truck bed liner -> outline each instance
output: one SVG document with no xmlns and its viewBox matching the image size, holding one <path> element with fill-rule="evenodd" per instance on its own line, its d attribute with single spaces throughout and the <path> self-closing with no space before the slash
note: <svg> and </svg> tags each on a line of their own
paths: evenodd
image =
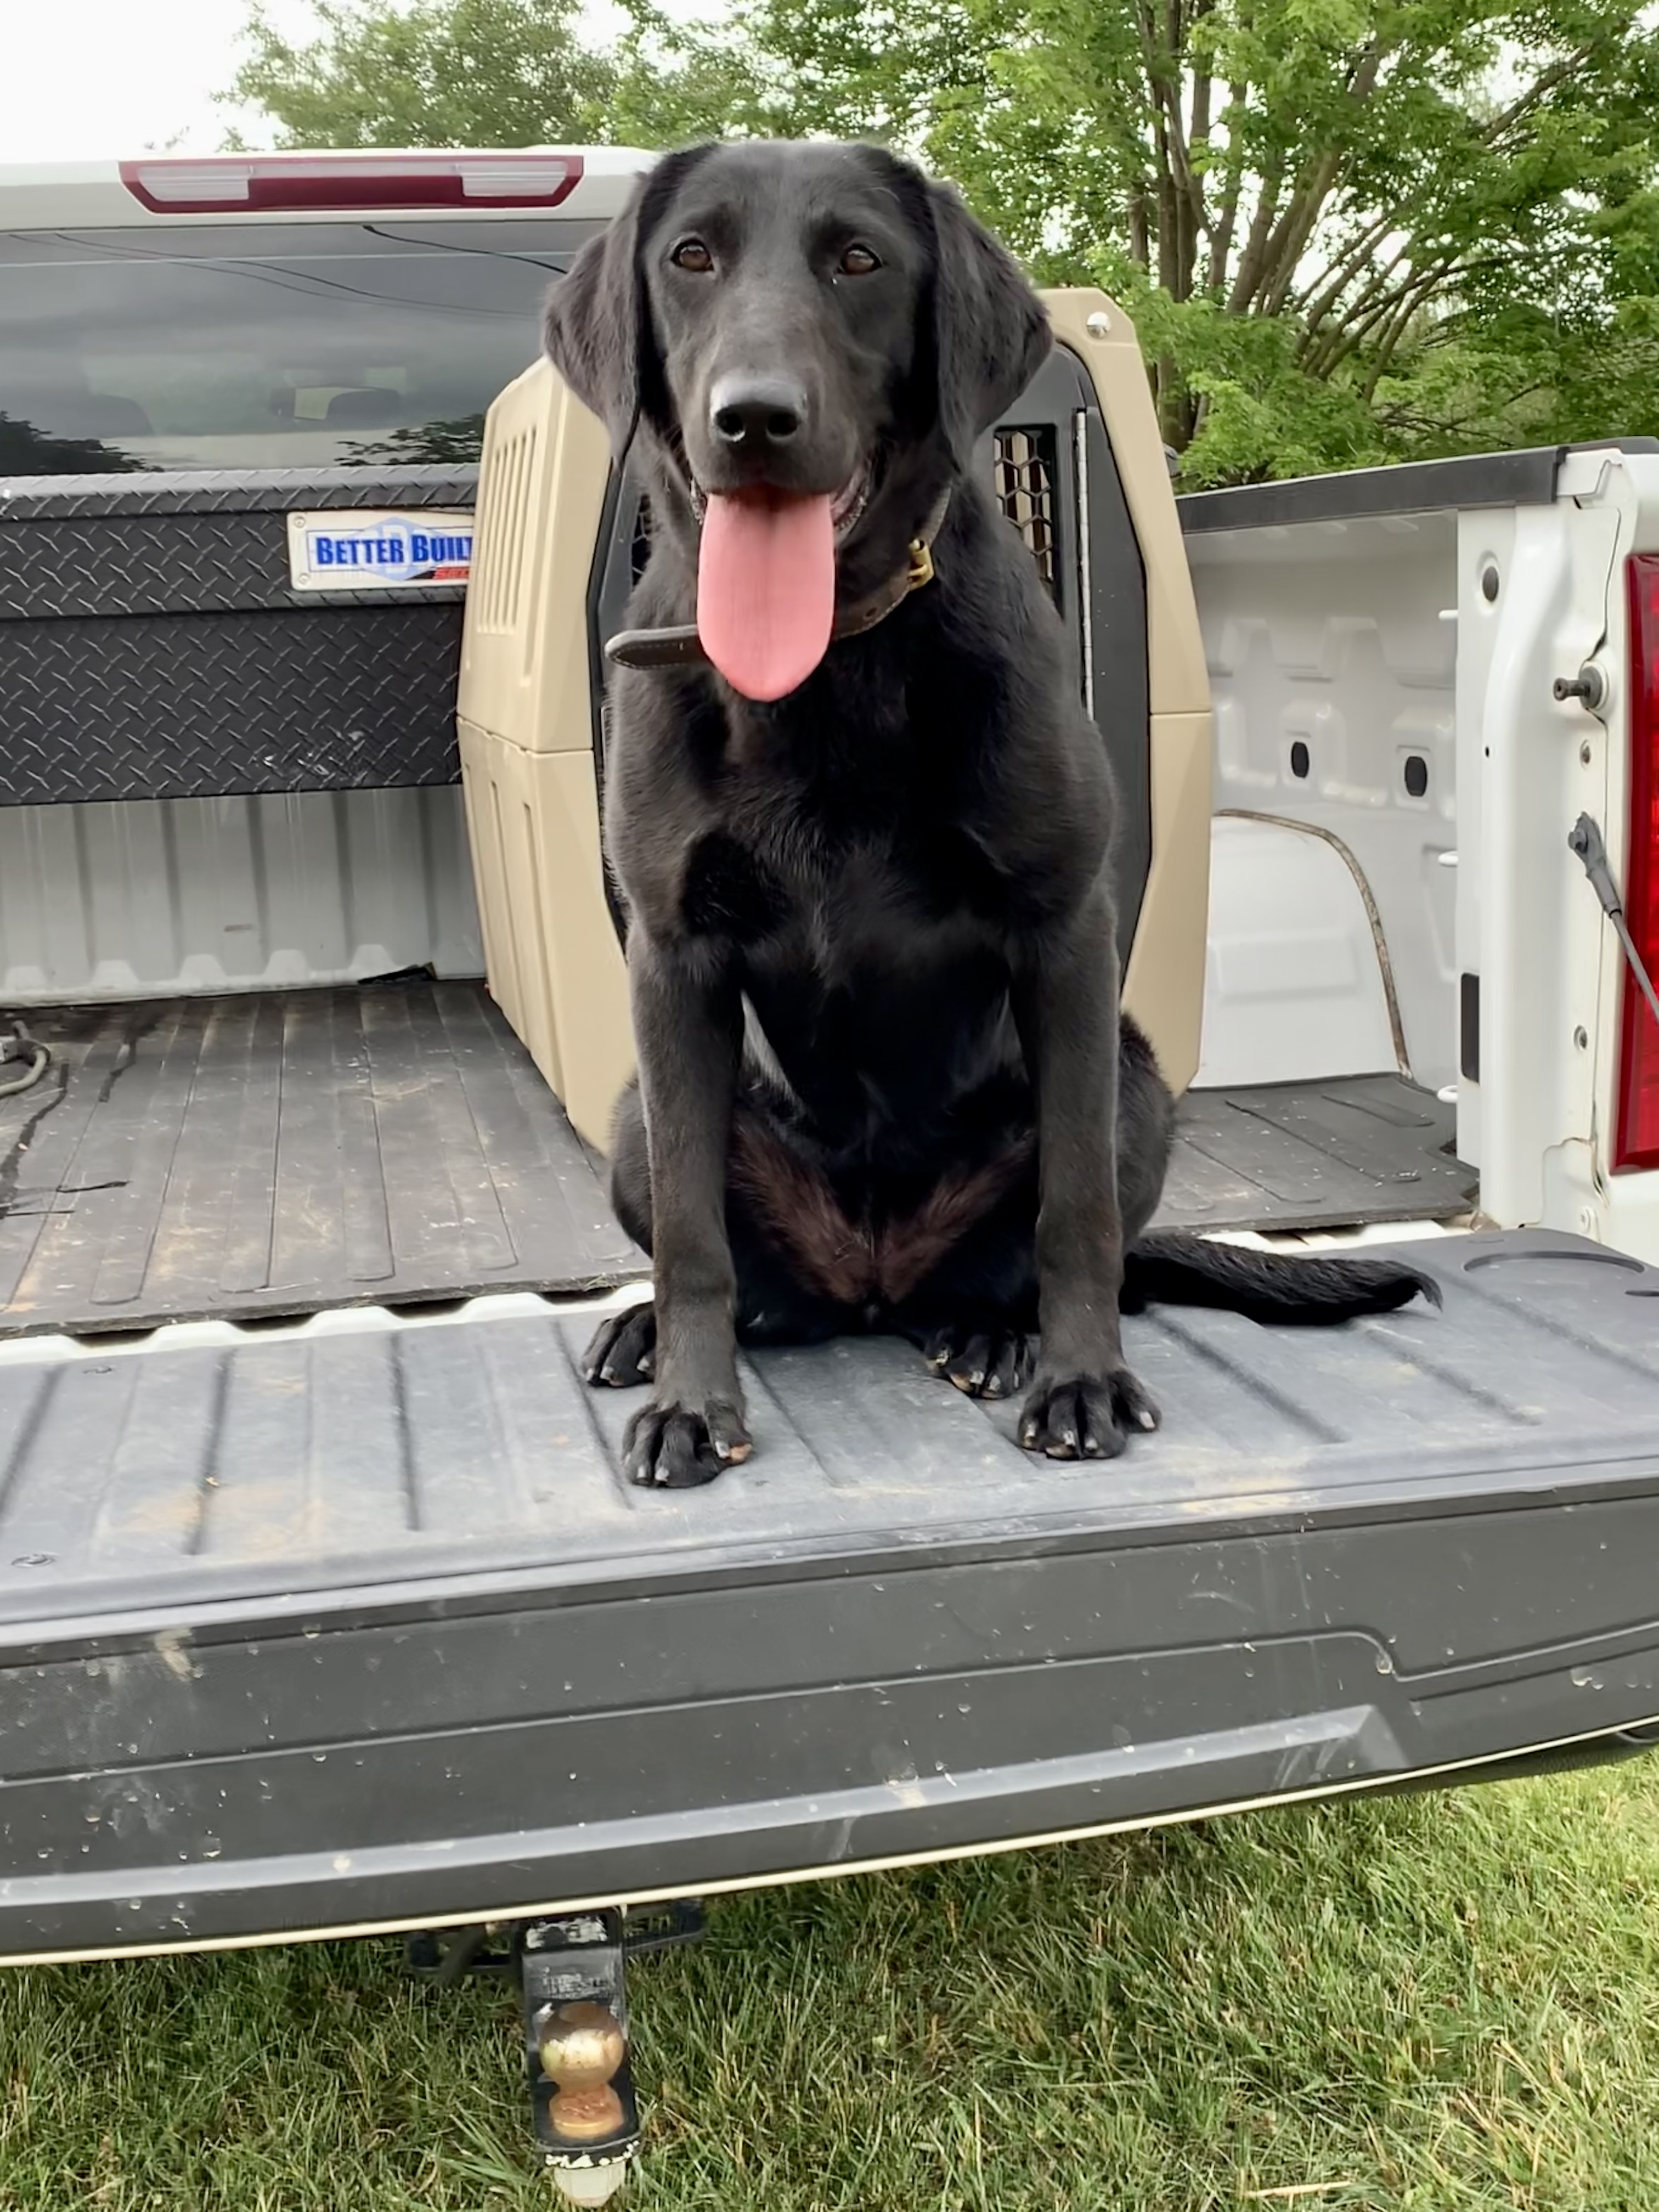
<svg viewBox="0 0 1659 2212">
<path fill-rule="evenodd" d="M 1474 1203 L 1478 1176 L 1455 1156 L 1455 1109 L 1404 1077 L 1383 1074 L 1191 1092 L 1182 1101 L 1178 1129 L 1159 1214 L 1159 1225 L 1209 1231 L 1250 1228 L 1284 1231 L 1419 1219 L 1446 1219 L 1468 1212 Z"/>
<path fill-rule="evenodd" d="M 36 1090 L 0 1103 L 0 1338 L 56 1329 L 85 1336 L 203 1317 L 290 1316 L 370 1302 L 395 1305 L 520 1288 L 571 1295 L 641 1277 L 646 1263 L 615 1224 L 592 1160 L 481 984 L 416 977 L 362 986 L 29 1012 L 30 1030 L 52 1047 L 55 1064 Z M 1284 1229 L 1453 1215 L 1468 1210 L 1474 1177 L 1449 1155 L 1450 1110 L 1401 1078 L 1382 1076 L 1192 1095 L 1185 1101 L 1160 1220 L 1200 1229 Z"/>
<path fill-rule="evenodd" d="M 758 1455 L 704 1492 L 638 1493 L 617 1472 L 627 1395 L 588 1394 L 572 1364 L 589 1320 L 525 1297 L 429 1320 L 334 1316 L 289 1338 L 198 1346 L 14 1345 L 0 1367 L 0 1957 L 211 1942 L 672 1892 L 991 1844 L 1423 1771 L 1636 1726 L 1659 1716 L 1659 1272 L 1563 1237 L 1519 1232 L 1413 1245 L 1447 1303 L 1331 1332 L 1268 1331 L 1227 1313 L 1160 1311 L 1128 1324 L 1130 1357 L 1165 1407 L 1166 1427 L 1113 1467 L 1048 1464 L 1014 1448 L 1008 1410 L 984 1411 L 927 1375 L 908 1346 L 873 1340 L 756 1358 L 748 1373 Z"/>
<path fill-rule="evenodd" d="M 646 1262 L 616 1225 L 592 1162 L 481 984 L 410 978 L 355 988 L 298 990 L 29 1012 L 29 1030 L 53 1049 L 54 1064 L 35 1090 L 0 1104 L 0 1336 L 55 1328 L 83 1334 L 144 1328 L 175 1319 L 294 1315 L 373 1300 L 389 1304 L 528 1286 L 568 1293 L 609 1286 L 643 1273 Z"/>
</svg>

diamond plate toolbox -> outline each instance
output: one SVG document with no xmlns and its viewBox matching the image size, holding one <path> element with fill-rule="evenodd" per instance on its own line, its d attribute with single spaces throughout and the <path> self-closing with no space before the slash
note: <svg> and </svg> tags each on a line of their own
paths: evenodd
<svg viewBox="0 0 1659 2212">
<path fill-rule="evenodd" d="M 443 582 L 398 592 L 295 591 L 289 575 L 289 515 L 336 509 L 470 514 L 477 488 L 476 469 L 390 468 L 383 470 L 15 478 L 0 482 L 0 805 L 12 805 L 438 785 L 459 778 L 453 719 L 464 586 Z"/>
</svg>

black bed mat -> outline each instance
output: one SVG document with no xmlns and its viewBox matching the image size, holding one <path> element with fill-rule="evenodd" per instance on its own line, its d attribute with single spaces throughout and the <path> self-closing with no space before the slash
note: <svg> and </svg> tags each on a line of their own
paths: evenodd
<svg viewBox="0 0 1659 2212">
<path fill-rule="evenodd" d="M 398 1304 L 522 1287 L 565 1294 L 607 1287 L 643 1274 L 645 1262 L 613 1223 L 593 1162 L 481 984 L 414 978 L 358 988 L 242 994 L 32 1013 L 30 1030 L 53 1048 L 53 1066 L 39 1088 L 0 1104 L 0 1336 L 54 1329 L 83 1335 L 185 1319 L 295 1316 L 366 1302 Z M 1476 1179 L 1450 1154 L 1453 1110 L 1401 1077 L 1384 1076 L 1191 1094 L 1184 1100 L 1159 1222 L 1189 1228 L 1297 1230 L 1456 1215 L 1469 1210 Z"/>
<path fill-rule="evenodd" d="M 1477 1189 L 1477 1174 L 1455 1157 L 1455 1108 L 1402 1077 L 1382 1075 L 1188 1093 L 1181 1104 L 1176 1139 L 1158 1218 L 1159 1225 L 1212 1231 L 1251 1229 L 1290 1231 L 1418 1219 L 1449 1219 L 1470 1212 Z"/>
<path fill-rule="evenodd" d="M 1443 1312 L 1422 1308 L 1331 1331 L 1267 1330 L 1230 1313 L 1157 1311 L 1127 1324 L 1126 1346 L 1166 1417 L 1114 1465 L 1048 1463 L 1014 1447 L 1011 1410 L 975 1406 L 894 1341 L 843 1342 L 747 1363 L 756 1457 L 702 1492 L 641 1493 L 619 1479 L 618 1438 L 636 1395 L 586 1391 L 573 1364 L 588 1322 L 552 1311 L 403 1320 L 325 1316 L 297 1337 L 220 1346 L 13 1344 L 0 1362 L 0 1956 L 367 1925 L 664 1892 L 1003 1841 L 1425 1771 L 1642 1725 L 1659 1715 L 1659 1272 L 1570 1238 L 1519 1232 L 1411 1244 L 1445 1286 Z"/>
<path fill-rule="evenodd" d="M 645 1263 L 613 1222 L 594 1164 L 481 984 L 412 979 L 352 988 L 299 990 L 31 1012 L 30 1030 L 52 1048 L 53 1065 L 36 1089 L 0 1103 L 0 1336 L 57 1328 L 78 1334 L 149 1328 L 165 1320 L 298 1314 L 372 1301 L 392 1304 L 526 1287 L 567 1293 L 609 1286 L 641 1273 Z"/>
</svg>

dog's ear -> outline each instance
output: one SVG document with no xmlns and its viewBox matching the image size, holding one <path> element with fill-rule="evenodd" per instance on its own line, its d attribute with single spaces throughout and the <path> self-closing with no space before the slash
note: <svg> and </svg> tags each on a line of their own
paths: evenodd
<svg viewBox="0 0 1659 2212">
<path fill-rule="evenodd" d="M 933 183 L 928 189 L 934 229 L 933 328 L 940 434 L 959 468 L 968 467 L 975 442 L 1004 414 L 1029 383 L 1053 347 L 1053 335 L 1047 313 L 1015 259 L 969 213 L 953 187 Z"/>
<path fill-rule="evenodd" d="M 544 344 L 549 357 L 574 395 L 605 422 L 618 461 L 630 441 L 641 407 L 650 405 L 661 379 L 641 251 L 674 188 L 708 149 L 701 147 L 665 156 L 639 181 L 626 208 L 602 233 L 587 241 L 549 296 L 544 317 Z"/>
</svg>

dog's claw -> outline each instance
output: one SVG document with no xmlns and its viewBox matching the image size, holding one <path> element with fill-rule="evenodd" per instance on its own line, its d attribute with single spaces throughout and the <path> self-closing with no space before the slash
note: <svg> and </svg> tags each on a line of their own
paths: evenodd
<svg viewBox="0 0 1659 2212">
<path fill-rule="evenodd" d="M 585 1380 L 594 1388 L 631 1388 L 650 1381 L 654 1367 L 656 1324 L 653 1303 L 647 1301 L 604 1318 L 583 1356 L 580 1370 Z"/>
<path fill-rule="evenodd" d="M 993 1326 L 979 1328 L 964 1324 L 939 1329 L 929 1341 L 923 1356 L 929 1370 L 942 1376 L 966 1395 L 990 1399 L 1009 1397 L 1022 1387 L 1030 1370 L 1032 1358 L 1030 1340 L 1019 1332 Z"/>
<path fill-rule="evenodd" d="M 696 1409 L 680 1404 L 646 1406 L 631 1419 L 624 1437 L 623 1464 L 629 1480 L 641 1486 L 678 1489 L 701 1486 L 714 1480 L 727 1466 L 743 1463 L 753 1450 L 740 1408 L 732 1401 L 713 1399 Z"/>
<path fill-rule="evenodd" d="M 1106 1376 L 1041 1377 L 1022 1412 L 1019 1435 L 1024 1448 L 1060 1460 L 1115 1458 L 1125 1449 L 1127 1429 L 1150 1431 L 1157 1427 L 1160 1417 L 1157 1405 L 1129 1370 L 1120 1368 Z"/>
</svg>

